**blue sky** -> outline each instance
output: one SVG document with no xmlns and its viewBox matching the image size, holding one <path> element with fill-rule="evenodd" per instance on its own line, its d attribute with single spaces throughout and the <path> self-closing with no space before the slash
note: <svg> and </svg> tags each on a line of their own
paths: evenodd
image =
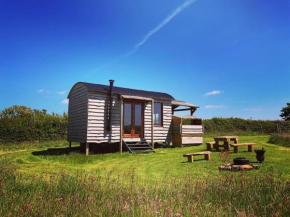
<svg viewBox="0 0 290 217">
<path fill-rule="evenodd" d="M 200 109 L 194 114 L 202 118 L 221 117 L 235 117 L 259 119 L 279 119 L 280 109 L 290 101 L 290 0 L 282 0 L 148 0 L 144 1 L 126 0 L 83 0 L 56 1 L 18 0 L 0 0 L 0 109 L 14 105 L 24 105 L 34 108 L 60 113 L 67 110 L 68 105 L 64 101 L 72 85 L 79 81 L 103 84 L 108 84 L 108 79 L 114 79 L 117 86 L 170 93 L 177 99 L 199 105 Z"/>
</svg>

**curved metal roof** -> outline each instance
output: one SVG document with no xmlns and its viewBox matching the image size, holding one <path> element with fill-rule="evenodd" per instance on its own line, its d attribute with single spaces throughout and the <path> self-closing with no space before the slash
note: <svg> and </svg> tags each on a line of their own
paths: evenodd
<svg viewBox="0 0 290 217">
<path fill-rule="evenodd" d="M 126 88 L 119 87 L 115 86 L 113 86 L 113 93 L 115 94 L 126 95 L 135 96 L 139 96 L 149 98 L 163 99 L 170 100 L 175 100 L 172 96 L 166 93 L 149 91 L 141 90 Z M 79 82 L 76 84 L 82 83 L 88 90 L 89 91 L 94 91 L 98 92 L 109 93 L 110 87 L 109 85 L 105 85 L 97 84 L 83 82 Z M 69 98 L 70 94 L 70 92 L 68 96 Z M 74 87 L 70 90 L 72 91 L 72 90 Z M 76 85 L 77 84 L 73 85 L 76 86 Z"/>
</svg>

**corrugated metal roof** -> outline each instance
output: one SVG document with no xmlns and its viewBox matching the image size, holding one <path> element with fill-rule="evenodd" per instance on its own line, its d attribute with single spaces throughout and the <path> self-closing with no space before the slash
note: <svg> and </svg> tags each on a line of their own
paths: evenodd
<svg viewBox="0 0 290 217">
<path fill-rule="evenodd" d="M 144 97 L 149 98 L 163 99 L 170 100 L 175 100 L 172 96 L 166 93 L 157 92 L 140 90 L 135 89 L 125 88 L 114 86 L 113 88 L 113 92 L 114 94 L 127 95 Z M 87 88 L 90 91 L 95 91 L 100 92 L 109 93 L 110 86 L 108 85 L 94 84 L 92 83 L 80 82 L 78 83 L 83 83 Z"/>
<path fill-rule="evenodd" d="M 154 99 L 150 98 L 137 96 L 127 95 L 120 95 L 125 99 L 134 99 L 147 101 L 151 101 Z"/>
</svg>

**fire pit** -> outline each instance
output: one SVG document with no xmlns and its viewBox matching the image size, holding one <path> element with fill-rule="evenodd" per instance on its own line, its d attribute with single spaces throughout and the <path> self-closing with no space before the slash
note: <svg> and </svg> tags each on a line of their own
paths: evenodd
<svg viewBox="0 0 290 217">
<path fill-rule="evenodd" d="M 234 161 L 234 165 L 248 165 L 250 163 L 249 160 L 250 159 L 244 158 L 235 158 Z"/>
<path fill-rule="evenodd" d="M 241 157 L 242 158 L 235 158 L 233 161 L 235 162 L 232 164 L 224 164 L 221 166 L 219 166 L 219 171 L 225 171 L 223 170 L 234 171 L 241 171 L 255 169 L 259 169 L 259 167 L 258 165 L 254 165 L 250 164 L 249 159 Z"/>
</svg>

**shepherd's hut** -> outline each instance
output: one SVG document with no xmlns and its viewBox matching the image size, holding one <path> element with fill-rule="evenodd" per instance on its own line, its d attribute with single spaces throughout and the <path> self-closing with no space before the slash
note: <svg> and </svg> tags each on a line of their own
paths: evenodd
<svg viewBox="0 0 290 217">
<path fill-rule="evenodd" d="M 69 101 L 68 116 L 68 136 L 67 138 L 69 142 L 78 142 L 85 147 L 87 156 L 92 147 L 97 149 L 102 146 L 109 146 L 118 143 L 118 148 L 121 153 L 125 146 L 131 153 L 145 151 L 154 151 L 154 144 L 158 142 L 171 143 L 175 146 L 179 146 L 187 144 L 202 144 L 202 120 L 192 116 L 198 106 L 182 101 L 177 101 L 170 95 L 166 93 L 132 89 L 113 86 L 114 80 L 110 80 L 110 85 L 105 85 L 79 82 L 74 85 L 70 91 L 68 97 Z M 189 110 L 191 115 L 185 116 L 173 116 L 176 111 L 185 111 Z M 182 123 L 182 119 L 191 119 L 192 128 L 189 124 L 186 128 Z M 180 106 L 185 107 L 180 109 Z"/>
</svg>

